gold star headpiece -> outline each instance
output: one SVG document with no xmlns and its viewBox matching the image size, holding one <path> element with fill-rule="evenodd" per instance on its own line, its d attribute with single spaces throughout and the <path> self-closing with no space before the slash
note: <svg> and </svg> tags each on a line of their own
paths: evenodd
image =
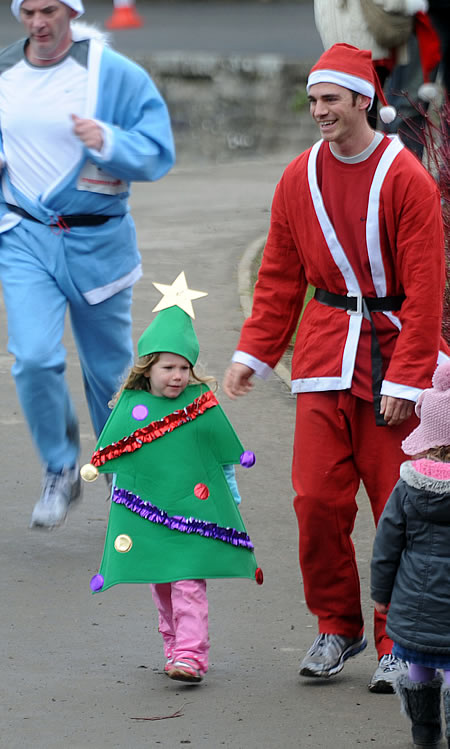
<svg viewBox="0 0 450 749">
<path fill-rule="evenodd" d="M 157 305 L 153 308 L 152 312 L 157 312 L 174 306 L 178 307 L 188 314 L 191 318 L 195 319 L 194 310 L 192 304 L 192 300 L 198 299 L 207 295 L 207 293 L 188 288 L 184 271 L 182 271 L 171 285 L 164 284 L 153 282 L 153 284 L 163 296 Z"/>
</svg>

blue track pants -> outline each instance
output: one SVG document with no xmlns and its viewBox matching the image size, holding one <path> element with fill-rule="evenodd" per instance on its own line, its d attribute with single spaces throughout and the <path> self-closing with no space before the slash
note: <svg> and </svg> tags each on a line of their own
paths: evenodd
<svg viewBox="0 0 450 749">
<path fill-rule="evenodd" d="M 53 472 L 75 465 L 78 454 L 77 420 L 65 377 L 66 353 L 62 342 L 66 313 L 69 307 L 73 334 L 78 351 L 86 395 L 94 430 L 98 436 L 109 415 L 108 401 L 116 390 L 133 356 L 131 333 L 131 310 L 132 288 L 125 289 L 99 304 L 88 304 L 71 276 L 66 254 L 64 233 L 57 233 L 50 228 L 29 220 L 23 220 L 18 226 L 0 236 L 0 275 L 8 321 L 8 350 L 16 357 L 12 370 L 20 402 L 34 442 L 44 464 Z M 93 262 L 92 255 L 87 257 L 87 262 Z"/>
</svg>

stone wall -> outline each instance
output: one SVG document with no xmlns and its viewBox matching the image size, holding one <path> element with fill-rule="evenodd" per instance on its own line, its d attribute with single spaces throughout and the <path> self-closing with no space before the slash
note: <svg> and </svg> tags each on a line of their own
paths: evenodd
<svg viewBox="0 0 450 749">
<path fill-rule="evenodd" d="M 275 55 L 221 57 L 206 54 L 190 55 L 188 59 L 181 55 L 160 53 L 137 61 L 147 69 L 157 84 L 169 106 L 179 158 L 190 156 L 206 160 L 223 161 L 246 155 L 256 155 L 296 148 L 296 143 L 317 139 L 317 131 L 309 117 L 305 91 L 305 80 L 312 63 L 290 63 Z"/>
</svg>

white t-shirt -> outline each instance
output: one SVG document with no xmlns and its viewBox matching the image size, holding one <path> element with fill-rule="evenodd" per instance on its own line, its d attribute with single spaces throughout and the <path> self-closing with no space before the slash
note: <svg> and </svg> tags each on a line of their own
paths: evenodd
<svg viewBox="0 0 450 749">
<path fill-rule="evenodd" d="M 2 133 L 4 157 L 12 184 L 25 195 L 32 200 L 40 196 L 51 187 L 56 180 L 78 163 L 84 146 L 73 132 L 72 114 L 84 117 L 87 89 L 88 71 L 70 55 L 54 66 L 34 66 L 24 60 L 5 72 L 0 79 L 0 125 Z"/>
</svg>

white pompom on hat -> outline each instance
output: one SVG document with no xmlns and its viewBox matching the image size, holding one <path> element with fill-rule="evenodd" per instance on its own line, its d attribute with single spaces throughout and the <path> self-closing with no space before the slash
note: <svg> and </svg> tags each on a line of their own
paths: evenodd
<svg viewBox="0 0 450 749">
<path fill-rule="evenodd" d="M 371 105 L 376 94 L 382 105 L 379 112 L 380 119 L 386 123 L 392 122 L 397 114 L 395 108 L 388 105 L 376 71 L 373 62 L 370 50 L 362 50 L 354 46 L 343 43 L 338 43 L 326 50 L 312 68 L 309 75 L 306 88 L 308 93 L 311 86 L 318 83 L 334 83 L 361 94 L 370 98 Z"/>
<path fill-rule="evenodd" d="M 450 446 L 450 359 L 437 366 L 432 381 L 433 387 L 422 392 L 417 401 L 415 410 L 420 419 L 420 425 L 402 442 L 402 450 L 409 455 L 419 454 L 433 447 Z"/>
<path fill-rule="evenodd" d="M 76 11 L 78 17 L 84 13 L 84 9 L 82 0 L 59 0 L 64 4 Z M 24 0 L 12 0 L 11 5 L 11 10 L 15 17 L 20 21 L 20 8 Z"/>
<path fill-rule="evenodd" d="M 386 104 L 381 107 L 378 113 L 382 122 L 386 124 L 392 123 L 396 119 L 397 115 L 397 111 L 394 106 Z"/>
<path fill-rule="evenodd" d="M 430 82 L 426 82 L 421 85 L 418 90 L 418 96 L 421 100 L 429 103 L 434 101 L 438 97 L 439 90 L 435 83 Z"/>
</svg>

